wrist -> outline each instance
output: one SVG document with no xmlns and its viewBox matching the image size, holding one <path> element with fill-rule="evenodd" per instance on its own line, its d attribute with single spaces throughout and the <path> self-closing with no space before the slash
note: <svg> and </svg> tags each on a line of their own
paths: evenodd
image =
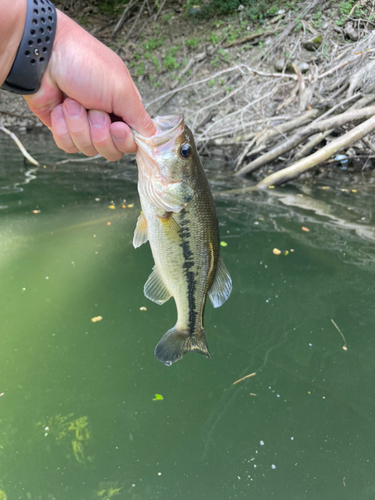
<svg viewBox="0 0 375 500">
<path fill-rule="evenodd" d="M 18 48 L 22 38 L 26 17 L 26 13 L 27 7 L 26 0 L 1 0 L 0 5 L 0 86 L 5 80 L 10 71 L 17 53 Z"/>
</svg>

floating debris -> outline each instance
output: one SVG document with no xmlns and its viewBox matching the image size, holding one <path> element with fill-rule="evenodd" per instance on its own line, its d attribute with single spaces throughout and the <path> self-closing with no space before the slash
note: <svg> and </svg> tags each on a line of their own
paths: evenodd
<svg viewBox="0 0 375 500">
<path fill-rule="evenodd" d="M 220 244 L 220 246 L 225 247 L 229 246 L 228 245 L 225 241 L 221 241 Z"/>
<path fill-rule="evenodd" d="M 133 208 L 134 206 L 134 204 L 129 204 L 128 203 L 127 208 Z"/>
<path fill-rule="evenodd" d="M 111 222 L 107 222 L 107 226 L 110 226 L 111 224 Z"/>
<path fill-rule="evenodd" d="M 306 232 L 310 232 L 310 230 L 306 227 L 303 226 L 301 229 Z"/>
<path fill-rule="evenodd" d="M 115 209 L 115 205 L 109 205 L 108 208 L 111 209 Z"/>
<path fill-rule="evenodd" d="M 140 306 L 140 311 L 147 311 L 147 308 L 143 306 L 141 308 Z"/>
<path fill-rule="evenodd" d="M 38 214 L 42 211 L 38 210 L 33 210 L 32 213 L 37 214 Z"/>
<path fill-rule="evenodd" d="M 155 398 L 154 396 L 153 401 L 160 401 L 164 399 L 162 395 L 158 394 L 155 394 Z"/>
<path fill-rule="evenodd" d="M 343 344 L 342 348 L 345 352 L 346 351 L 348 350 L 346 340 L 343 334 L 338 326 L 332 318 L 331 321 L 334 326 L 337 330 L 341 336 L 344 342 L 344 346 Z"/>
<path fill-rule="evenodd" d="M 256 375 L 255 371 L 254 373 L 252 373 L 243 377 L 238 380 L 232 383 L 234 384 L 231 385 L 234 385 L 248 378 L 252 377 Z"/>
<path fill-rule="evenodd" d="M 91 318 L 91 322 L 95 323 L 98 322 L 99 322 L 103 319 L 102 316 L 99 316 Z"/>
<path fill-rule="evenodd" d="M 273 250 L 273 254 L 276 255 L 281 255 L 281 254 L 285 256 L 287 256 L 289 253 L 289 250 L 285 250 L 282 251 L 277 248 L 274 248 Z M 290 250 L 292 253 L 293 251 L 294 250 Z"/>
</svg>

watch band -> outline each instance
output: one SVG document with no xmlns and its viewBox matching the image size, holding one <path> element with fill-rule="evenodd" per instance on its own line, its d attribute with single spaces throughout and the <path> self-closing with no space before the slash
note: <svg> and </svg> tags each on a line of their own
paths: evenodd
<svg viewBox="0 0 375 500">
<path fill-rule="evenodd" d="M 56 31 L 57 20 L 56 9 L 50 0 L 27 0 L 27 12 L 25 26 L 22 38 L 14 61 L 11 69 L 6 79 L 1 88 L 11 92 L 24 95 L 36 93 L 38 90 L 52 52 L 53 44 Z"/>
</svg>

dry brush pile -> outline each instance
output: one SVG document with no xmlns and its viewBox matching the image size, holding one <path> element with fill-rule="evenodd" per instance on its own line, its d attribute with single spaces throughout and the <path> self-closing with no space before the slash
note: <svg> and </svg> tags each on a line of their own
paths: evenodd
<svg viewBox="0 0 375 500">
<path fill-rule="evenodd" d="M 211 52 L 227 48 L 230 62 L 232 47 L 264 37 L 266 43 L 255 59 L 230 65 L 214 73 L 207 70 L 200 73 L 205 76 L 162 94 L 148 104 L 150 113 L 162 113 L 173 105 L 175 96 L 183 95 L 187 120 L 194 133 L 201 152 L 209 153 L 212 146 L 230 146 L 235 158 L 235 172 L 240 178 L 256 172 L 259 188 L 274 186 L 294 178 L 324 162 L 334 162 L 339 150 L 349 158 L 360 158 L 367 169 L 374 165 L 375 145 L 370 141 L 375 128 L 375 30 L 375 23 L 347 15 L 341 27 L 331 21 L 321 30 L 314 29 L 311 21 L 318 8 L 322 9 L 322 2 L 309 3 L 297 20 L 282 14 L 262 32 L 227 45 L 223 39 Z M 187 62 L 189 69 L 202 64 L 212 55 L 205 52 Z M 280 58 L 280 47 L 289 47 L 288 57 Z M 303 33 L 295 34 L 297 22 L 303 25 Z M 209 84 L 219 80 L 222 84 L 209 88 Z"/>
</svg>

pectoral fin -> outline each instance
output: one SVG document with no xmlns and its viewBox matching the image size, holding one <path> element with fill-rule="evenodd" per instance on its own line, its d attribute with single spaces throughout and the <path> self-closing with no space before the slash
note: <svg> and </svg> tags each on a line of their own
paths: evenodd
<svg viewBox="0 0 375 500">
<path fill-rule="evenodd" d="M 133 245 L 136 249 L 137 248 L 148 241 L 147 223 L 145 218 L 143 214 L 141 214 L 138 218 L 134 234 L 133 241 Z"/>
<path fill-rule="evenodd" d="M 228 298 L 232 290 L 232 281 L 228 271 L 224 263 L 222 256 L 220 254 L 219 258 L 215 279 L 213 284 L 208 293 L 212 304 L 214 308 L 220 307 Z"/>
<path fill-rule="evenodd" d="M 171 296 L 156 268 L 155 265 L 151 274 L 146 282 L 144 286 L 144 293 L 147 298 L 151 300 L 160 305 L 166 302 Z"/>
<path fill-rule="evenodd" d="M 157 216 L 162 226 L 163 231 L 166 238 L 170 243 L 175 243 L 180 244 L 181 240 L 180 233 L 181 229 L 178 223 L 174 219 L 172 214 L 168 212 L 164 212 L 166 213 L 162 216 Z"/>
</svg>

